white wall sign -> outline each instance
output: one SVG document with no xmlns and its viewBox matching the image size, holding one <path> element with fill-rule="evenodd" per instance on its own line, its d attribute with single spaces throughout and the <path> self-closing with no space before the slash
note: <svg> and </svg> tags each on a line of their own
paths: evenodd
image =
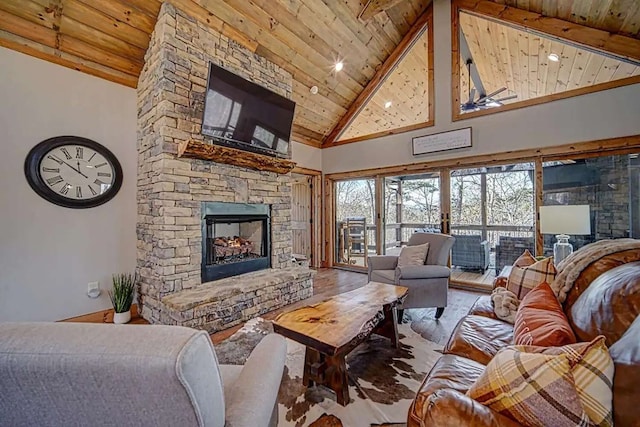
<svg viewBox="0 0 640 427">
<path fill-rule="evenodd" d="M 471 127 L 461 129 L 413 138 L 412 141 L 413 156 L 434 152 L 452 150 L 461 148 L 472 147 Z"/>
</svg>

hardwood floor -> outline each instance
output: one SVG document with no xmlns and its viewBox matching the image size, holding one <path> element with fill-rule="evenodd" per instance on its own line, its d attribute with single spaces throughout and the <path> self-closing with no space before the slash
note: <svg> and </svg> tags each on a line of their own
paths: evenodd
<svg viewBox="0 0 640 427">
<path fill-rule="evenodd" d="M 405 310 L 405 322 L 411 320 L 413 329 L 426 339 L 444 345 L 459 319 L 464 316 L 477 297 L 483 293 L 469 290 L 449 288 L 448 305 L 439 321 L 434 318 L 436 308 Z M 314 296 L 265 314 L 261 317 L 270 320 L 275 319 L 280 313 L 318 302 L 335 295 L 346 292 L 364 286 L 367 282 L 367 274 L 358 272 L 327 268 L 318 269 L 314 281 Z M 63 320 L 69 322 L 112 323 L 113 309 L 98 312 Z M 243 326 L 239 325 L 210 335 L 215 345 L 226 339 Z M 131 324 L 149 324 L 137 314 L 137 307 L 133 306 L 132 311 L 132 319 Z"/>
<path fill-rule="evenodd" d="M 493 282 L 496 276 L 494 268 L 489 268 L 484 272 L 466 270 L 458 268 L 453 268 L 451 272 L 451 282 L 469 286 L 474 286 L 485 287 L 490 290 L 493 286 Z"/>
</svg>

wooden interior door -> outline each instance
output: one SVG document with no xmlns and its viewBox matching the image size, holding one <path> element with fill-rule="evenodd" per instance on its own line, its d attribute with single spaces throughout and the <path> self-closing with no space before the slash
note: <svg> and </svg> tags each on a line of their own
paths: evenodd
<svg viewBox="0 0 640 427">
<path fill-rule="evenodd" d="M 293 254 L 306 256 L 308 260 L 311 260 L 312 246 L 311 230 L 312 200 L 311 176 L 295 176 L 292 181 L 292 223 Z"/>
</svg>

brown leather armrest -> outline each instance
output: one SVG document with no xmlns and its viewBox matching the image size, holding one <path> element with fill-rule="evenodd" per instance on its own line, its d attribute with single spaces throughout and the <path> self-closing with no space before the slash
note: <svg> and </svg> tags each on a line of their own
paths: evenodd
<svg viewBox="0 0 640 427">
<path fill-rule="evenodd" d="M 496 412 L 465 395 L 455 390 L 449 389 L 442 389 L 431 394 L 423 405 L 415 405 L 415 400 L 409 410 L 408 427 L 425 427 L 429 426 L 448 427 L 480 426 L 503 427 L 518 427 L 522 425 Z M 421 413 L 416 413 L 417 406 L 420 406 Z"/>
</svg>

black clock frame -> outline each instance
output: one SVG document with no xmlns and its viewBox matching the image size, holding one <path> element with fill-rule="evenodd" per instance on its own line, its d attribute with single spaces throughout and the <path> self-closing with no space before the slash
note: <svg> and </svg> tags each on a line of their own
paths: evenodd
<svg viewBox="0 0 640 427">
<path fill-rule="evenodd" d="M 122 185 L 123 179 L 123 174 L 121 166 L 114 154 L 108 149 L 102 145 L 92 140 L 86 138 L 74 136 L 58 136 L 43 141 L 32 148 L 25 159 L 24 168 L 25 175 L 28 182 L 32 189 L 39 195 L 46 200 L 57 205 L 69 208 L 79 209 L 96 207 L 105 203 L 112 199 L 118 192 Z M 45 155 L 50 151 L 58 147 L 71 144 L 86 147 L 96 151 L 106 158 L 113 166 L 115 176 L 112 186 L 103 194 L 91 199 L 85 200 L 74 200 L 66 198 L 56 192 L 51 190 L 44 181 L 40 173 L 40 164 Z"/>
</svg>

